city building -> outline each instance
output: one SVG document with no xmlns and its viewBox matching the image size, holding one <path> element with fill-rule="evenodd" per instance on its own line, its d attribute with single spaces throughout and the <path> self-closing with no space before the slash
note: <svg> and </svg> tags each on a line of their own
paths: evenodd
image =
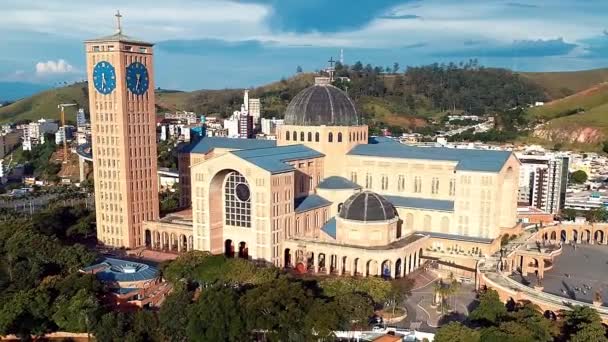
<svg viewBox="0 0 608 342">
<path fill-rule="evenodd" d="M 61 126 L 55 133 L 55 143 L 59 145 L 63 143 L 63 142 L 65 138 L 67 142 L 69 142 L 73 139 L 75 130 L 77 129 L 73 126 L 71 125 L 64 125 L 66 126 Z"/>
<path fill-rule="evenodd" d="M 277 127 L 277 140 L 204 138 L 180 151 L 179 168 L 183 205 L 192 204 L 192 248 L 233 257 L 249 258 L 304 272 L 398 277 L 408 274 L 421 266 L 423 253 L 449 263 L 456 263 L 474 270 L 480 257 L 491 255 L 500 249 L 500 237 L 505 234 L 519 234 L 521 227 L 517 223 L 517 194 L 520 163 L 512 152 L 506 151 L 477 150 L 406 146 L 388 138 L 368 137 L 368 126 L 361 122 L 352 100 L 341 90 L 329 84 L 326 76 L 295 96 L 286 109 L 284 125 Z M 154 221 L 146 224 L 146 245 L 168 250 L 176 250 L 167 240 L 159 242 Z"/>
<path fill-rule="evenodd" d="M 133 248 L 143 245 L 144 241 L 142 226 L 144 220 L 156 220 L 159 216 L 159 202 L 157 172 L 157 160 L 154 83 L 153 44 L 126 36 L 122 31 L 120 24 L 120 14 L 117 14 L 117 31 L 113 35 L 85 41 L 86 58 L 90 114 L 92 130 L 92 153 L 95 187 L 95 198 L 98 240 L 107 246 Z"/>
<path fill-rule="evenodd" d="M 254 125 L 253 123 L 254 119 L 249 113 L 245 113 L 240 115 L 238 121 L 238 134 L 239 138 L 246 139 L 253 138 L 254 129 Z"/>
<path fill-rule="evenodd" d="M 249 115 L 253 117 L 253 121 L 256 126 L 259 122 L 261 114 L 261 104 L 260 99 L 253 98 L 249 98 L 249 90 L 245 90 L 244 92 L 243 101 L 243 105 L 245 106 L 245 110 Z"/>
<path fill-rule="evenodd" d="M 523 206 L 532 206 L 549 213 L 556 214 L 564 208 L 568 178 L 569 158 L 564 156 L 549 154 L 518 154 L 518 158 L 522 164 L 520 169 L 519 180 L 518 203 Z"/>
<path fill-rule="evenodd" d="M 14 150 L 16 146 L 20 143 L 22 133 L 18 131 L 5 131 L 0 134 L 0 158 L 4 158 L 8 154 Z"/>
<path fill-rule="evenodd" d="M 77 127 L 78 129 L 86 127 L 89 123 L 87 119 L 85 114 L 84 109 L 81 108 L 77 111 L 76 116 L 76 121 Z"/>
<path fill-rule="evenodd" d="M 44 144 L 46 134 L 55 134 L 59 128 L 58 122 L 47 120 L 42 118 L 35 122 L 29 123 L 23 130 L 23 150 L 31 150 L 35 146 L 39 144 Z"/>
<path fill-rule="evenodd" d="M 276 131 L 278 126 L 280 126 L 284 124 L 284 120 L 282 119 L 277 119 L 273 117 L 272 119 L 268 119 L 264 118 L 261 119 L 261 131 L 266 135 L 276 135 Z"/>
<path fill-rule="evenodd" d="M 177 120 L 184 121 L 188 124 L 193 124 L 197 123 L 197 118 L 198 120 L 196 113 L 192 112 L 182 111 L 178 111 L 174 113 L 165 113 L 164 115 L 165 119 L 172 120 Z"/>
</svg>

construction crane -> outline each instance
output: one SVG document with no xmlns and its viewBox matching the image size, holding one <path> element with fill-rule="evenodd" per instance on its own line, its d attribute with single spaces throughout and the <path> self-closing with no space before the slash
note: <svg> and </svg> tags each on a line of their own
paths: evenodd
<svg viewBox="0 0 608 342">
<path fill-rule="evenodd" d="M 66 104 L 59 104 L 58 107 L 61 111 L 61 119 L 63 134 L 63 163 L 67 163 L 68 152 L 67 151 L 67 137 L 66 126 L 65 113 L 64 109 L 67 107 L 77 106 L 77 104 L 75 103 L 70 103 Z"/>
</svg>

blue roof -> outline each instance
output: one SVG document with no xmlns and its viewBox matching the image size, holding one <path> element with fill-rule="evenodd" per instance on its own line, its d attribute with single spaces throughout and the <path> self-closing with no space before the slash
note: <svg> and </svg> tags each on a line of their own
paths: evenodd
<svg viewBox="0 0 608 342">
<path fill-rule="evenodd" d="M 272 173 L 279 173 L 294 170 L 295 168 L 287 163 L 290 161 L 323 157 L 324 154 L 303 145 L 287 145 L 289 146 L 284 146 L 268 148 L 263 148 L 246 150 L 232 151 L 233 154 L 255 165 Z"/>
<path fill-rule="evenodd" d="M 337 228 L 336 227 L 336 221 L 335 217 L 333 217 L 325 223 L 321 228 L 321 230 L 328 234 L 330 236 L 335 239 L 336 237 Z"/>
<path fill-rule="evenodd" d="M 332 203 L 321 196 L 314 194 L 308 196 L 296 199 L 295 202 L 295 212 L 298 213 L 318 208 L 330 205 Z"/>
<path fill-rule="evenodd" d="M 327 189 L 359 189 L 362 187 L 357 184 L 345 178 L 337 176 L 331 176 L 326 178 L 318 184 L 318 188 Z"/>
<path fill-rule="evenodd" d="M 142 263 L 130 261 L 111 258 L 106 258 L 101 262 L 94 265 L 83 268 L 82 272 L 94 272 L 95 276 L 101 281 L 112 282 L 144 281 L 153 279 L 157 277 L 159 272 L 155 267 Z"/>
<path fill-rule="evenodd" d="M 182 147 L 180 152 L 201 153 L 205 154 L 215 148 L 223 148 L 239 150 L 253 149 L 275 147 L 276 145 L 276 140 L 248 139 L 244 139 L 221 137 L 203 137 L 202 139 Z"/>
<path fill-rule="evenodd" d="M 370 156 L 392 158 L 415 159 L 426 160 L 449 161 L 457 162 L 456 169 L 470 171 L 497 172 L 501 169 L 513 152 L 508 151 L 486 150 L 460 149 L 439 147 L 420 147 L 401 144 L 386 138 L 375 138 L 370 138 L 370 144 L 361 144 L 356 146 L 348 152 L 349 155 Z"/>
<path fill-rule="evenodd" d="M 384 197 L 396 207 L 410 208 L 431 210 L 440 211 L 454 211 L 454 201 L 446 200 L 428 199 L 422 198 L 406 197 L 386 195 Z"/>
</svg>

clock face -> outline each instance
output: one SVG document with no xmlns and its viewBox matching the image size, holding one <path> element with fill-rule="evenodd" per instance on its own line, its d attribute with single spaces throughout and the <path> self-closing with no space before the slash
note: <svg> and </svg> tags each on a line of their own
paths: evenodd
<svg viewBox="0 0 608 342">
<path fill-rule="evenodd" d="M 115 68 L 109 62 L 105 61 L 100 61 L 94 66 L 93 73 L 93 79 L 94 85 L 97 91 L 102 94 L 106 95 L 111 93 L 115 89 L 116 85 L 116 77 Z"/>
<path fill-rule="evenodd" d="M 148 72 L 146 68 L 142 63 L 138 62 L 134 62 L 127 67 L 126 72 L 126 80 L 128 89 L 135 95 L 140 95 L 144 94 L 147 90 L 149 85 L 149 79 Z"/>
<path fill-rule="evenodd" d="M 240 201 L 244 202 L 248 201 L 250 197 L 250 192 L 249 188 L 246 184 L 242 183 L 236 184 L 235 191 L 236 196 Z"/>
</svg>

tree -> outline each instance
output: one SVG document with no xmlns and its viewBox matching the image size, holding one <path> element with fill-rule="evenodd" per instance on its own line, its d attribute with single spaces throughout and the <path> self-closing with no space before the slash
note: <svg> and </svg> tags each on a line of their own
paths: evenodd
<svg viewBox="0 0 608 342">
<path fill-rule="evenodd" d="M 505 305 L 500 300 L 498 293 L 494 289 L 489 289 L 480 295 L 479 302 L 479 306 L 470 313 L 469 318 L 474 321 L 478 321 L 483 324 L 488 325 L 488 324 L 492 325 L 497 324 L 499 320 L 507 315 L 507 311 Z"/>
<path fill-rule="evenodd" d="M 396 74 L 399 70 L 400 67 L 398 62 L 396 62 L 393 64 L 392 73 L 395 74 Z"/>
<path fill-rule="evenodd" d="M 566 208 L 561 211 L 561 216 L 565 219 L 569 221 L 573 221 L 576 217 L 577 215 L 577 211 L 574 209 L 568 208 Z"/>
<path fill-rule="evenodd" d="M 480 340 L 479 332 L 465 326 L 459 322 L 451 322 L 439 328 L 434 338 L 434 342 L 476 342 Z"/>
<path fill-rule="evenodd" d="M 95 320 L 100 309 L 98 302 L 94 295 L 85 289 L 80 289 L 73 297 L 69 298 L 65 296 L 61 296 L 54 302 L 55 312 L 52 317 L 54 321 L 61 330 L 72 332 L 88 332 L 92 329 L 92 324 Z"/>
<path fill-rule="evenodd" d="M 575 184 L 582 184 L 586 182 L 588 178 L 588 176 L 585 171 L 581 170 L 577 170 L 570 175 L 570 181 Z"/>
<path fill-rule="evenodd" d="M 299 65 L 298 65 L 296 69 L 296 73 L 302 73 L 303 71 L 302 67 Z"/>
<path fill-rule="evenodd" d="M 322 280 L 319 285 L 323 290 L 326 295 L 333 297 L 348 293 L 358 292 L 368 294 L 376 304 L 384 304 L 389 297 L 391 290 L 391 283 L 380 278 L 371 277 L 367 278 L 352 278 L 343 277 L 339 278 L 330 278 Z"/>
<path fill-rule="evenodd" d="M 281 277 L 271 282 L 265 283 L 247 292 L 239 301 L 239 309 L 243 311 L 247 325 L 248 331 L 259 330 L 268 332 L 267 338 L 274 340 L 310 340 L 313 331 L 307 316 L 315 301 L 312 293 L 300 281 L 291 281 L 285 277 Z"/>
<path fill-rule="evenodd" d="M 563 333 L 567 340 L 576 342 L 591 341 L 608 341 L 605 336 L 606 332 L 602 324 L 602 320 L 597 311 L 590 307 L 582 306 L 575 306 L 570 310 L 563 311 L 559 314 L 563 317 L 564 322 L 563 329 Z"/>
<path fill-rule="evenodd" d="M 188 311 L 188 319 L 187 332 L 188 340 L 193 341 L 246 341 L 248 336 L 246 327 L 239 304 L 239 295 L 235 290 L 229 287 L 218 286 L 214 286 L 204 290 L 201 296 L 195 303 L 191 305 Z M 250 314 L 259 315 L 259 312 L 253 313 Z"/>
<path fill-rule="evenodd" d="M 352 330 L 356 328 L 364 328 L 368 327 L 368 319 L 374 314 L 374 306 L 373 301 L 367 294 L 358 293 L 352 292 L 354 293 L 348 293 L 342 294 L 334 298 L 334 300 L 338 305 L 342 320 L 339 324 L 340 326 L 340 330 Z"/>
<path fill-rule="evenodd" d="M 182 290 L 178 290 L 169 295 L 165 300 L 159 311 L 159 331 L 165 341 L 176 342 L 187 341 L 187 337 L 188 315 L 183 313 L 189 311 L 189 307 L 191 303 L 192 294 L 183 289 Z"/>
<path fill-rule="evenodd" d="M 396 307 L 403 305 L 407 297 L 411 295 L 411 290 L 414 285 L 414 280 L 409 278 L 401 278 L 390 281 L 391 289 L 388 295 L 388 299 L 386 303 L 392 308 L 392 313 L 394 318 Z"/>
</svg>

